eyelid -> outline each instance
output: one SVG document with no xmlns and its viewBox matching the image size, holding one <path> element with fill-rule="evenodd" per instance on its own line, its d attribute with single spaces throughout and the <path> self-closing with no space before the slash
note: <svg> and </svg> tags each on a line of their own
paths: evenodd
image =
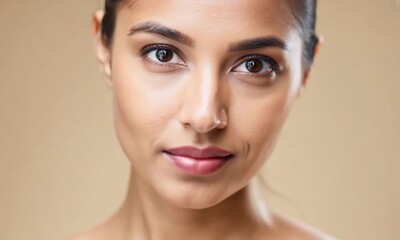
<svg viewBox="0 0 400 240">
<path fill-rule="evenodd" d="M 276 62 L 273 58 L 264 55 L 254 54 L 250 54 L 252 55 L 247 55 L 239 59 L 234 65 L 231 70 L 233 70 L 235 69 L 245 62 L 245 61 L 255 59 L 259 59 L 264 61 L 270 63 L 274 71 L 278 74 L 282 71 L 282 66 Z"/>
<path fill-rule="evenodd" d="M 151 44 L 147 45 L 140 49 L 138 54 L 143 57 L 144 56 L 154 50 L 162 49 L 166 49 L 172 51 L 176 54 L 177 54 L 179 58 L 180 58 L 184 61 L 183 55 L 181 51 L 177 48 L 171 45 L 167 44 Z"/>
<path fill-rule="evenodd" d="M 167 44 L 161 44 L 157 43 L 155 44 L 150 44 L 143 47 L 141 49 L 138 53 L 139 56 L 144 60 L 156 65 L 167 68 L 172 68 L 176 69 L 178 66 L 181 70 L 182 68 L 186 68 L 188 67 L 186 63 L 186 62 L 182 56 L 183 55 L 181 51 L 175 47 L 171 45 Z M 156 61 L 152 59 L 148 56 L 151 52 L 155 51 L 163 49 L 171 51 L 175 54 L 179 61 L 174 63 L 168 62 L 164 62 L 166 63 Z"/>
</svg>

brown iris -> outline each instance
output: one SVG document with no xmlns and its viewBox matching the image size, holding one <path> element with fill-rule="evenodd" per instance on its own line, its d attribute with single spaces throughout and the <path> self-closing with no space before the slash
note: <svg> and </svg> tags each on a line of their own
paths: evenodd
<svg viewBox="0 0 400 240">
<path fill-rule="evenodd" d="M 250 60 L 246 62 L 246 68 L 249 72 L 256 73 L 260 72 L 263 68 L 263 63 L 262 61 L 257 59 L 252 59 L 254 60 Z"/>
<path fill-rule="evenodd" d="M 162 62 L 170 62 L 168 61 L 172 60 L 173 56 L 173 52 L 171 50 L 165 49 L 159 49 L 161 50 L 157 50 L 156 55 L 157 59 Z"/>
</svg>

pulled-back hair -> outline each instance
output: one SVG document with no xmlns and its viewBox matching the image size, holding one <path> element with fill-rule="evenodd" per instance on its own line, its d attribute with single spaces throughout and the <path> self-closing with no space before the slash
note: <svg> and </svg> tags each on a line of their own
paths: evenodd
<svg viewBox="0 0 400 240">
<path fill-rule="evenodd" d="M 317 0 L 287 0 L 294 17 L 297 26 L 300 31 L 301 35 L 303 39 L 303 61 L 307 69 L 311 66 L 313 60 L 315 47 L 318 42 L 318 38 L 315 33 L 316 19 L 316 10 Z M 102 38 L 103 42 L 106 46 L 110 46 L 112 43 L 116 20 L 118 9 L 124 4 L 130 2 L 127 0 L 105 0 L 105 14 L 102 21 Z"/>
</svg>

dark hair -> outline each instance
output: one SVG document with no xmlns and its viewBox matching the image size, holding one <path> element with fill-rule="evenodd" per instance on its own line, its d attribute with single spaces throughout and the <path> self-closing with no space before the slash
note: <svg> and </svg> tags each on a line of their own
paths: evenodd
<svg viewBox="0 0 400 240">
<path fill-rule="evenodd" d="M 288 0 L 289 5 L 292 12 L 297 25 L 300 30 L 304 42 L 303 55 L 303 59 L 304 65 L 308 69 L 311 65 L 313 60 L 315 47 L 319 40 L 315 33 L 316 17 L 316 10 L 317 0 Z M 103 42 L 106 46 L 110 46 L 112 43 L 113 36 L 118 9 L 122 6 L 123 3 L 127 3 L 127 0 L 105 0 L 105 14 L 102 21 L 102 38 Z"/>
</svg>

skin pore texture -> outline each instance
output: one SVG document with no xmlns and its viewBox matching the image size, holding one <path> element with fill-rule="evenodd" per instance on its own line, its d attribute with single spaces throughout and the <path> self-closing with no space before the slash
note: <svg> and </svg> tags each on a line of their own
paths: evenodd
<svg viewBox="0 0 400 240">
<path fill-rule="evenodd" d="M 259 195 L 254 178 L 269 157 L 276 143 L 280 131 L 293 105 L 305 85 L 309 72 L 302 67 L 302 38 L 294 25 L 291 13 L 285 1 L 271 0 L 232 0 L 222 1 L 200 0 L 195 1 L 181 0 L 137 0 L 132 5 L 124 4 L 118 11 L 112 46 L 107 46 L 102 42 L 100 24 L 104 12 L 97 11 L 93 21 L 94 43 L 99 67 L 113 93 L 115 130 L 121 146 L 131 164 L 131 174 L 127 196 L 121 208 L 109 219 L 99 226 L 73 239 L 153 240 L 274 239 L 332 239 L 318 231 L 277 214 L 270 210 Z M 206 175 L 196 175 L 181 170 L 170 161 L 164 151 L 181 146 L 193 146 L 199 148 L 214 146 L 228 151 L 232 156 L 221 169 Z"/>
</svg>

